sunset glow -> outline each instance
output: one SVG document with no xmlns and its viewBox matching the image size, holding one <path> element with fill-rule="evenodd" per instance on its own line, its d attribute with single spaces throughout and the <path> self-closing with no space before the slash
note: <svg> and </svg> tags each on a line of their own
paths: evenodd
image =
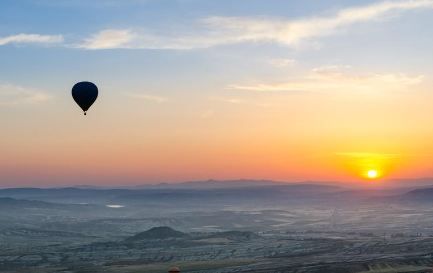
<svg viewBox="0 0 433 273">
<path fill-rule="evenodd" d="M 0 147 L 0 173 L 2 185 L 68 185 L 76 183 L 93 184 L 134 184 L 205 179 L 263 178 L 290 181 L 323 180 L 353 184 L 368 178 L 429 177 L 433 169 L 433 128 L 430 124 L 433 116 L 432 40 L 427 28 L 423 36 L 410 30 L 433 24 L 432 6 L 424 1 L 403 1 L 398 5 L 393 2 L 327 1 L 311 5 L 301 1 L 255 1 L 246 11 L 240 1 L 229 9 L 223 4 L 202 5 L 200 1 L 183 1 L 177 5 L 153 1 L 117 1 L 112 5 L 89 5 L 83 9 L 78 23 L 68 5 L 46 4 L 50 1 L 33 1 L 28 10 L 40 10 L 27 16 L 13 16 L 23 11 L 13 0 L 8 9 L 0 12 L 9 18 L 11 27 L 0 32 L 0 52 L 3 64 L 0 68 L 0 117 L 2 128 Z M 71 96 L 71 88 L 77 81 L 94 81 L 101 93 L 85 118 Z M 144 16 L 149 11 L 160 11 L 171 19 L 167 21 Z M 59 24 L 43 24 L 47 20 L 59 20 L 54 14 L 64 14 Z M 123 8 L 129 16 L 123 17 L 116 11 Z M 178 9 L 194 11 L 185 17 Z M 93 21 L 95 11 L 101 15 Z M 81 4 L 70 4 L 79 10 Z M 415 51 L 410 41 L 418 45 Z"/>
<path fill-rule="evenodd" d="M 376 170 L 369 170 L 367 173 L 367 177 L 370 179 L 375 179 L 379 177 L 379 172 Z"/>
</svg>

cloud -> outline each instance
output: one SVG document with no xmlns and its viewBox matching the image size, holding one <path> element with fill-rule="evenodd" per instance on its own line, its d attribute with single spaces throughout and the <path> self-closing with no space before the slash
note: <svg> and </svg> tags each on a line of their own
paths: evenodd
<svg viewBox="0 0 433 273">
<path fill-rule="evenodd" d="M 126 30 L 112 29 L 110 30 L 105 30 L 98 33 L 87 39 L 81 44 L 76 47 L 91 49 L 102 49 L 123 48 L 121 47 L 127 48 L 131 46 L 130 44 L 133 42 L 137 35 L 130 30 Z"/>
<path fill-rule="evenodd" d="M 9 84 L 0 84 L 0 105 L 9 105 L 32 104 L 37 104 L 45 102 L 50 100 L 53 98 L 48 94 L 36 89 Z"/>
<path fill-rule="evenodd" d="M 211 97 L 210 100 L 222 102 L 232 104 L 244 104 L 245 102 L 244 100 L 237 98 L 218 97 Z"/>
<path fill-rule="evenodd" d="M 357 74 L 350 71 L 350 67 L 346 66 L 325 66 L 312 69 L 309 73 L 299 79 L 283 82 L 256 83 L 250 84 L 233 84 L 228 86 L 229 89 L 262 92 L 292 91 L 311 92 L 319 92 L 338 91 L 342 92 L 353 91 L 365 92 L 374 91 L 401 91 L 406 90 L 410 87 L 420 84 L 424 77 L 423 75 L 411 76 L 403 74 L 394 74 L 390 73 L 384 74 L 374 74 L 370 73 L 364 74 Z"/>
<path fill-rule="evenodd" d="M 415 154 L 411 153 L 407 154 L 407 153 L 403 154 L 399 153 L 376 153 L 356 152 L 337 152 L 339 153 L 335 153 L 336 156 L 345 158 L 354 159 L 369 159 L 367 158 L 374 159 L 393 159 L 407 157 L 432 157 L 433 155 L 431 154 Z"/>
<path fill-rule="evenodd" d="M 254 101 L 249 101 L 238 98 L 228 97 L 211 97 L 210 100 L 215 101 L 221 102 L 229 104 L 238 105 L 246 105 L 260 107 L 266 108 L 271 106 L 273 105 L 262 101 L 258 103 Z"/>
<path fill-rule="evenodd" d="M 0 46 L 10 44 L 27 44 L 31 43 L 44 44 L 49 44 L 60 43 L 64 40 L 62 35 L 51 35 L 29 34 L 16 34 L 18 35 L 13 35 L 4 37 L 0 37 Z"/>
<path fill-rule="evenodd" d="M 127 96 L 131 98 L 136 99 L 144 100 L 158 103 L 162 103 L 167 101 L 167 98 L 159 96 L 152 95 L 139 93 L 128 93 Z"/>
<path fill-rule="evenodd" d="M 89 49 L 108 49 L 117 48 L 140 49 L 193 49 L 240 43 L 275 43 L 286 46 L 295 47 L 306 41 L 331 35 L 354 24 L 374 21 L 404 11 L 418 9 L 433 9 L 433 0 L 403 0 L 401 1 L 389 1 L 343 9 L 330 16 L 320 16 L 290 20 L 279 18 L 224 17 L 217 16 L 205 18 L 199 21 L 197 25 L 187 29 L 194 29 L 188 33 L 178 34 L 179 31 L 173 33 L 157 34 L 149 32 L 115 29 L 104 30 L 85 40 L 78 47 Z"/>
<path fill-rule="evenodd" d="M 361 23 L 379 19 L 394 12 L 424 8 L 433 8 L 433 1 L 429 0 L 408 0 L 406 1 L 383 2 L 370 5 L 345 9 L 339 11 L 334 16 L 324 17 L 316 17 L 291 21 L 281 20 L 274 20 L 264 19 L 260 20 L 248 18 L 232 18 L 216 17 L 208 19 L 209 24 L 217 28 L 222 28 L 228 30 L 233 34 L 237 34 L 240 41 L 263 41 L 274 42 L 285 45 L 294 46 L 303 41 L 309 39 L 331 35 L 340 29 L 357 23 Z"/>
<path fill-rule="evenodd" d="M 395 154 L 379 153 L 375 153 L 355 152 L 342 152 L 340 153 L 336 153 L 337 156 L 345 157 L 350 158 L 374 158 L 389 159 L 401 157 L 403 156 L 400 154 Z"/>
<path fill-rule="evenodd" d="M 204 34 L 197 33 L 193 35 L 185 36 L 179 36 L 168 34 L 161 36 L 150 33 L 146 33 L 130 30 L 132 29 L 107 29 L 94 34 L 89 38 L 85 39 L 83 43 L 77 45 L 74 47 L 92 50 L 105 49 L 150 49 L 185 50 L 203 48 L 207 48 L 221 44 L 236 43 L 237 41 L 228 42 L 225 38 L 218 35 L 215 36 L 211 34 L 203 33 Z"/>
</svg>

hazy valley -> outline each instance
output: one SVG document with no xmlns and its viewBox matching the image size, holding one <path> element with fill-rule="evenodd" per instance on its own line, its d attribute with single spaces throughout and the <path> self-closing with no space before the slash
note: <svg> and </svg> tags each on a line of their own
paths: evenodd
<svg viewBox="0 0 433 273">
<path fill-rule="evenodd" d="M 244 181 L 228 182 L 207 181 L 175 185 L 160 185 L 151 187 L 127 189 L 67 188 L 47 189 L 25 188 L 0 190 L 0 271 L 6 272 L 166 272 L 169 265 L 179 265 L 184 272 L 366 272 L 431 272 L 433 263 L 433 190 L 427 186 L 411 188 L 389 189 L 351 189 L 330 185 L 308 184 L 284 184 L 273 182 Z"/>
</svg>

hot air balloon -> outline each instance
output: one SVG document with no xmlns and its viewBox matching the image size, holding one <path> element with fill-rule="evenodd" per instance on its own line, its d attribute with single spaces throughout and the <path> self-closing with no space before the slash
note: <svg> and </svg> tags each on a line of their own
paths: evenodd
<svg viewBox="0 0 433 273">
<path fill-rule="evenodd" d="M 83 81 L 85 82 L 80 82 L 75 84 L 72 89 L 72 96 L 75 101 L 81 108 L 84 112 L 84 116 L 88 110 L 96 100 L 98 96 L 98 89 L 96 85 L 91 82 L 87 82 Z"/>
</svg>

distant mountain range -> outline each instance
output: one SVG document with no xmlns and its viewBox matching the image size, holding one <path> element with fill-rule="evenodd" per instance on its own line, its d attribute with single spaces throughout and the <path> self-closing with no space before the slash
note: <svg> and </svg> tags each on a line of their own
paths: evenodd
<svg viewBox="0 0 433 273">
<path fill-rule="evenodd" d="M 57 190 L 71 189 L 80 190 L 118 190 L 125 189 L 123 190 L 152 189 L 208 189 L 231 188 L 257 187 L 262 186 L 302 185 L 333 186 L 351 188 L 361 188 L 365 185 L 361 183 L 356 184 L 352 183 L 347 183 L 336 181 L 300 181 L 296 182 L 290 181 L 280 181 L 261 179 L 246 179 L 224 180 L 218 180 L 211 179 L 207 180 L 202 180 L 171 183 L 146 184 L 134 186 L 122 186 L 124 185 L 114 186 L 88 185 L 79 185 L 64 187 L 50 187 L 32 188 L 28 187 L 10 188 L 5 188 L 0 190 L 6 190 L 11 191 L 18 190 L 22 192 L 36 189 L 42 192 L 42 191 L 47 189 L 50 190 L 56 189 Z M 381 188 L 408 188 L 433 187 L 433 178 L 418 178 L 416 179 L 395 179 L 380 181 Z"/>
<path fill-rule="evenodd" d="M 424 188 L 420 189 L 416 189 L 408 192 L 398 197 L 399 200 L 415 202 L 433 202 L 433 188 Z"/>
<path fill-rule="evenodd" d="M 160 207 L 167 207 L 180 205 L 185 206 L 194 206 L 199 202 L 203 208 L 210 206 L 234 206 L 242 204 L 279 205 L 310 203 L 325 203 L 330 204 L 338 202 L 361 202 L 365 200 L 372 200 L 379 201 L 384 198 L 395 200 L 417 200 L 424 201 L 433 200 L 433 187 L 423 186 L 416 186 L 408 180 L 400 181 L 398 185 L 407 185 L 406 187 L 392 188 L 362 189 L 347 188 L 326 183 L 286 183 L 278 181 L 264 180 L 232 180 L 226 181 L 209 180 L 205 181 L 195 181 L 176 184 L 163 184 L 142 186 L 134 188 L 126 188 L 112 189 L 83 187 L 51 188 L 12 188 L 0 190 L 0 207 L 20 202 L 35 206 L 47 205 L 36 201 L 52 203 L 71 204 L 81 205 L 86 204 L 91 204 L 121 208 L 125 206 Z M 419 183 L 429 183 L 430 180 L 424 179 Z"/>
<path fill-rule="evenodd" d="M 229 185 L 225 187 L 212 187 L 206 186 L 194 187 L 190 185 L 197 185 L 201 183 L 186 183 L 186 187 L 157 187 L 130 189 L 99 189 L 77 188 L 13 188 L 0 190 L 0 197 L 27 200 L 41 201 L 49 203 L 79 205 L 94 205 L 105 214 L 134 213 L 129 208 L 134 208 L 142 210 L 159 210 L 164 209 L 175 211 L 179 208 L 190 210 L 224 209 L 225 207 L 254 206 L 270 207 L 280 205 L 328 202 L 327 194 L 343 191 L 341 187 L 325 185 L 303 184 L 265 183 L 261 181 L 251 181 L 239 182 L 235 186 L 226 181 L 224 182 L 211 182 L 210 185 Z"/>
<path fill-rule="evenodd" d="M 266 186 L 299 185 L 335 185 L 335 182 L 309 182 L 309 181 L 293 183 L 293 182 L 282 181 L 266 180 L 243 179 L 231 180 L 217 180 L 209 179 L 211 180 L 195 181 L 189 181 L 178 183 L 162 183 L 158 184 L 144 185 L 137 186 L 134 188 L 168 188 L 175 189 L 179 188 L 188 189 L 207 189 L 230 188 L 236 188 L 253 187 Z"/>
</svg>

